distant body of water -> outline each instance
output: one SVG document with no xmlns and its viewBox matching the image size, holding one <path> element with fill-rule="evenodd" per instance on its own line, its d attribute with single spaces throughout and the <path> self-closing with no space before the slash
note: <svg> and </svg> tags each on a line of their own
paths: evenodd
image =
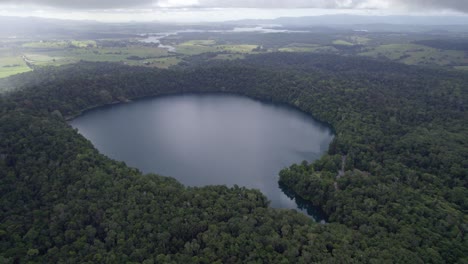
<svg viewBox="0 0 468 264">
<path fill-rule="evenodd" d="M 140 40 L 140 42 L 147 43 L 151 43 L 158 44 L 158 48 L 165 49 L 170 52 L 176 52 L 176 48 L 173 46 L 169 45 L 165 45 L 161 43 L 161 39 L 170 35 L 173 35 L 169 33 L 165 34 L 164 33 L 160 34 L 149 35 L 145 38 Z"/>
<path fill-rule="evenodd" d="M 248 32 L 269 33 L 295 33 L 299 32 L 303 33 L 308 31 L 293 31 L 281 28 L 280 25 L 257 25 L 259 26 L 247 27 L 236 27 L 232 29 L 226 30 L 183 30 L 171 32 L 161 33 L 152 33 L 140 34 L 145 37 L 138 41 L 145 43 L 151 43 L 158 44 L 158 47 L 164 49 L 168 50 L 170 52 L 175 52 L 177 51 L 176 47 L 169 45 L 165 45 L 161 43 L 161 40 L 166 37 L 173 35 L 177 35 L 183 33 L 203 33 L 207 32 L 218 33 L 244 33 Z"/>
<path fill-rule="evenodd" d="M 235 184 L 261 190 L 271 201 L 272 207 L 306 210 L 282 192 L 278 185 L 278 174 L 281 169 L 304 160 L 311 161 L 318 159 L 327 149 L 333 137 L 331 130 L 304 113 L 289 107 L 266 103 L 235 95 L 207 94 L 167 96 L 141 100 L 132 103 L 108 106 L 89 111 L 69 123 L 90 140 L 103 154 L 137 168 L 146 173 L 155 173 L 166 176 L 172 176 L 187 186 L 224 185 L 231 186 Z"/>
</svg>

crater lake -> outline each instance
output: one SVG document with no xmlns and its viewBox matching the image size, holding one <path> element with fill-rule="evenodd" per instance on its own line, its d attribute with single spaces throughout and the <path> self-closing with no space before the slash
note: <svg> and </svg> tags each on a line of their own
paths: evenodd
<svg viewBox="0 0 468 264">
<path fill-rule="evenodd" d="M 287 196 L 278 185 L 279 170 L 304 160 L 314 161 L 324 154 L 333 138 L 333 133 L 329 127 L 315 120 L 310 116 L 292 107 L 262 102 L 241 96 L 226 94 L 184 94 L 141 99 L 131 103 L 106 106 L 88 111 L 69 122 L 102 153 L 113 159 L 121 161 L 144 172 L 174 177 L 186 186 L 224 185 L 231 186 L 235 185 L 258 189 L 267 196 L 273 208 L 287 208 L 298 209 L 311 215 L 320 222 L 321 218 L 319 213 Z"/>
</svg>

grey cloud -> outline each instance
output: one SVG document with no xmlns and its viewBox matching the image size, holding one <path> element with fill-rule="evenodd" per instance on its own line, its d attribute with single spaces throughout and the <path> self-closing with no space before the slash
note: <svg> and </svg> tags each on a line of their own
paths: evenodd
<svg viewBox="0 0 468 264">
<path fill-rule="evenodd" d="M 390 8 L 405 8 L 413 10 L 434 10 L 449 9 L 468 13 L 468 0 L 197 0 L 198 4 L 190 6 L 200 8 L 204 7 L 211 8 L 319 8 L 338 9 L 374 8 L 378 9 L 387 6 Z M 159 3 L 164 4 L 172 0 L 0 0 L 0 3 L 7 3 L 15 5 L 20 4 L 33 4 L 43 6 L 76 9 L 113 9 L 124 8 L 153 7 Z M 177 2 L 183 6 L 184 1 L 178 0 L 175 5 L 171 5 L 171 7 L 177 7 Z"/>
<path fill-rule="evenodd" d="M 210 7 L 233 7 L 256 8 L 323 8 L 327 9 L 346 8 L 354 8 L 359 6 L 368 1 L 369 0 L 287 0 L 283 1 L 267 0 L 200 0 L 200 5 Z"/>
<path fill-rule="evenodd" d="M 468 0 L 394 0 L 393 3 L 413 9 L 419 9 L 423 10 L 430 9 L 449 9 L 463 12 L 468 13 Z"/>
<path fill-rule="evenodd" d="M 150 0 L 18 0 L 0 0 L 0 4 L 11 4 L 15 5 L 22 4 L 29 4 L 48 7 L 52 7 L 72 9 L 109 9 L 128 8 L 149 6 L 156 1 Z"/>
<path fill-rule="evenodd" d="M 300 0 L 288 0 L 284 1 L 266 0 L 200 0 L 201 5 L 216 7 L 248 7 L 271 8 L 327 8 L 331 9 L 340 8 L 344 9 L 351 8 L 378 8 L 383 6 L 387 6 L 391 8 L 403 8 L 425 10 L 436 9 L 448 9 L 465 12 L 468 12 L 468 0 L 379 0 Z"/>
</svg>

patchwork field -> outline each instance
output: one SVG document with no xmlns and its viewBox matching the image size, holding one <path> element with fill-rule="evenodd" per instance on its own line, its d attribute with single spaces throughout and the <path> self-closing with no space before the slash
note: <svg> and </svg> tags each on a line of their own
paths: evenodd
<svg viewBox="0 0 468 264">
<path fill-rule="evenodd" d="M 278 51 L 285 52 L 304 52 L 325 53 L 334 53 L 339 51 L 334 47 L 330 46 L 322 46 L 314 44 L 293 43 L 282 48 L 279 48 Z"/>
<path fill-rule="evenodd" d="M 237 45 L 227 44 L 223 45 L 219 45 L 213 40 L 191 40 L 193 41 L 188 41 L 180 44 L 176 46 L 176 52 L 180 54 L 187 55 L 196 55 L 209 52 L 219 52 L 240 53 L 253 53 L 256 48 L 258 48 L 258 45 L 253 45 L 245 44 Z"/>
<path fill-rule="evenodd" d="M 120 62 L 131 65 L 145 66 L 167 68 L 180 62 L 180 58 L 176 58 L 176 54 L 171 54 L 167 50 L 156 47 L 138 46 L 105 48 L 97 46 L 96 41 L 90 40 L 84 41 L 62 41 L 32 42 L 20 44 L 18 47 L 0 48 L 0 78 L 6 77 L 20 73 L 30 71 L 35 67 L 50 66 L 58 66 L 66 64 L 75 63 L 82 60 L 87 61 L 97 61 Z"/>
<path fill-rule="evenodd" d="M 343 40 L 336 40 L 332 42 L 334 43 L 332 44 L 336 45 L 351 46 L 355 45 L 354 44 L 350 42 Z"/>
<path fill-rule="evenodd" d="M 323 39 L 318 34 L 315 42 L 313 35 L 311 41 L 317 43 L 302 43 L 301 39 L 292 39 L 290 43 L 277 42 L 278 40 L 267 35 L 259 35 L 258 40 L 249 35 L 242 37 L 234 34 L 226 39 L 218 36 L 205 36 L 207 39 L 182 39 L 178 36 L 171 35 L 162 43 L 174 47 L 176 52 L 170 52 L 166 49 L 158 46 L 158 43 L 142 43 L 139 38 L 113 39 L 106 38 L 93 40 L 49 40 L 45 41 L 9 40 L 0 41 L 0 78 L 6 77 L 31 70 L 37 67 L 50 66 L 57 66 L 74 63 L 81 61 L 96 61 L 119 62 L 129 65 L 163 68 L 168 68 L 178 64 L 185 58 L 206 53 L 213 53 L 205 59 L 212 60 L 228 60 L 243 59 L 246 55 L 273 51 L 288 52 L 330 53 L 346 55 L 359 55 L 400 62 L 411 65 L 439 66 L 462 70 L 468 70 L 468 51 L 439 49 L 409 42 L 415 42 L 408 39 L 406 44 L 401 44 L 403 40 L 395 42 L 395 37 L 391 35 L 381 35 L 357 34 L 353 33 L 348 35 L 340 34 Z"/>
<path fill-rule="evenodd" d="M 464 65 L 468 63 L 468 57 L 464 51 L 450 50 L 441 50 L 421 45 L 413 44 L 388 44 L 386 45 L 382 45 L 359 54 L 359 55 L 380 58 L 384 58 L 412 65 L 428 65 L 453 66 Z"/>
<path fill-rule="evenodd" d="M 31 70 L 24 61 L 20 53 L 12 49 L 4 48 L 0 48 L 0 78 L 2 78 L 6 77 L 20 73 L 31 71 Z"/>
<path fill-rule="evenodd" d="M 21 57 L 22 56 L 1 56 L 0 61 L 0 78 L 2 78 L 21 73 L 31 71 L 31 70 L 26 64 Z"/>
<path fill-rule="evenodd" d="M 56 40 L 25 42 L 19 42 L 16 47 L 9 43 L 10 48 L 0 48 L 0 78 L 31 70 L 35 67 L 52 66 L 57 66 L 84 61 L 96 61 L 119 62 L 130 65 L 163 68 L 168 68 L 178 64 L 185 57 L 209 52 L 220 53 L 211 59 L 230 60 L 244 58 L 244 54 L 255 53 L 259 46 L 246 44 L 239 45 L 229 44 L 219 44 L 214 40 L 191 40 L 179 44 L 175 44 L 176 52 L 170 52 L 166 49 L 160 48 L 156 45 L 143 44 L 136 40 L 128 39 L 126 40 L 105 40 L 105 41 L 114 43 L 116 47 L 101 46 L 102 41 L 90 40 Z"/>
<path fill-rule="evenodd" d="M 468 66 L 455 66 L 454 68 L 458 70 L 463 70 L 468 71 Z"/>
</svg>

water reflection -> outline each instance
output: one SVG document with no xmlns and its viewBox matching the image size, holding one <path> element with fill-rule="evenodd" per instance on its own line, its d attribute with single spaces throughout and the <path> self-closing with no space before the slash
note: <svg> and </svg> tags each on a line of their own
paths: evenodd
<svg viewBox="0 0 468 264">
<path fill-rule="evenodd" d="M 317 222 L 324 224 L 327 222 L 327 218 L 325 213 L 320 207 L 312 205 L 311 203 L 305 200 L 299 196 L 283 184 L 282 183 L 278 183 L 278 185 L 281 190 L 286 196 L 292 200 L 294 200 L 296 204 L 298 209 L 302 212 L 310 216 Z"/>
<path fill-rule="evenodd" d="M 71 125 L 77 128 L 82 135 L 89 139 L 100 152 L 116 160 L 124 161 L 130 166 L 135 167 L 146 173 L 155 173 L 175 178 L 185 185 L 190 186 L 223 185 L 232 186 L 237 185 L 259 190 L 266 195 L 271 202 L 271 207 L 298 209 L 315 216 L 315 211 L 300 200 L 282 192 L 277 183 L 279 178 L 278 174 L 281 169 L 304 160 L 313 161 L 322 156 L 334 136 L 328 127 L 302 112 L 290 107 L 262 102 L 239 96 L 214 94 L 187 95 L 167 96 L 142 100 L 128 104 L 108 106 L 90 111 L 72 121 Z M 320 222 L 324 217 L 318 212 L 317 218 Z"/>
</svg>

